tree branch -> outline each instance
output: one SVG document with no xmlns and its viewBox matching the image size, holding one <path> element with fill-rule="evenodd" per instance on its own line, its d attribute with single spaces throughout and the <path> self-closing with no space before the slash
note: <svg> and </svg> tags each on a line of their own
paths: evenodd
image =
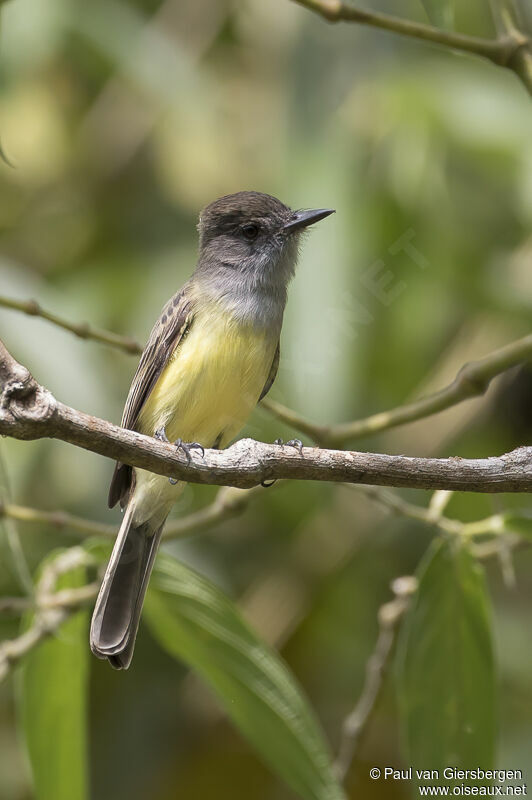
<svg viewBox="0 0 532 800">
<path fill-rule="evenodd" d="M 14 571 L 22 589 L 26 594 L 31 596 L 33 592 L 33 583 L 32 578 L 21 543 L 19 533 L 16 524 L 12 518 L 6 518 L 2 520 L 0 516 L 0 531 L 3 525 L 5 533 L 7 546 L 10 553 L 13 565 Z M 6 465 L 4 460 L 2 447 L 0 445 L 0 508 L 4 502 L 9 504 L 10 496 L 10 488 Z"/>
<path fill-rule="evenodd" d="M 465 400 L 484 394 L 493 378 L 517 365 L 532 360 L 532 335 L 528 335 L 505 346 L 476 361 L 465 364 L 450 384 L 436 393 L 388 411 L 378 413 L 363 419 L 334 425 L 316 425 L 302 418 L 295 412 L 276 402 L 266 398 L 261 402 L 265 407 L 293 429 L 298 430 L 308 435 L 319 444 L 333 447 L 340 446 L 348 441 L 379 432 L 425 418 L 449 408 Z"/>
<path fill-rule="evenodd" d="M 43 569 L 42 575 L 36 587 L 35 600 L 35 616 L 30 627 L 17 638 L 0 643 L 0 683 L 14 666 L 46 638 L 55 632 L 72 613 L 92 601 L 96 597 L 99 587 L 98 583 L 88 584 L 75 589 L 67 589 L 56 592 L 55 587 L 59 576 L 77 567 L 92 564 L 92 559 L 85 550 L 77 547 L 63 552 Z M 10 598 L 11 602 L 16 598 Z"/>
<path fill-rule="evenodd" d="M 243 512 L 253 497 L 257 497 L 263 488 L 259 486 L 252 489 L 241 489 L 230 487 L 221 487 L 213 502 L 201 509 L 167 523 L 163 536 L 164 541 L 187 536 L 209 528 L 218 523 L 234 517 Z M 20 505 L 0 502 L 0 519 L 7 518 L 22 522 L 47 525 L 60 530 L 64 529 L 85 536 L 90 535 L 108 537 L 116 537 L 117 526 L 86 519 L 63 511 L 48 511 Z"/>
<path fill-rule="evenodd" d="M 21 301 L 6 297 L 0 295 L 0 306 L 25 313 L 30 316 L 36 316 L 46 320 L 61 328 L 70 332 L 80 338 L 94 340 L 117 348 L 131 354 L 138 355 L 143 351 L 141 345 L 132 338 L 124 337 L 109 331 L 98 328 L 87 323 L 74 323 L 67 320 L 42 308 L 38 302 L 32 299 L 25 301 Z"/>
<path fill-rule="evenodd" d="M 340 780 L 344 779 L 352 762 L 361 739 L 366 730 L 379 698 L 393 653 L 400 622 L 408 609 L 412 596 L 417 590 L 417 579 L 411 575 L 393 580 L 391 587 L 395 598 L 381 607 L 378 612 L 379 632 L 375 648 L 366 665 L 366 678 L 361 695 L 352 712 L 345 718 L 342 728 L 342 736 L 337 759 L 334 766 L 337 775 Z"/>
<path fill-rule="evenodd" d="M 520 78 L 528 90 L 532 93 L 532 51 L 530 45 L 530 39 L 523 34 L 519 28 L 518 17 L 513 0 L 492 0 L 491 4 L 492 12 L 498 32 L 501 37 L 508 36 L 512 37 L 519 45 L 512 55 L 508 65 Z"/>
<path fill-rule="evenodd" d="M 408 502 L 396 494 L 384 489 L 374 486 L 352 486 L 350 488 L 362 493 L 394 514 L 421 522 L 431 527 L 435 527 L 447 534 L 455 535 L 473 539 L 478 536 L 497 536 L 505 534 L 511 535 L 515 534 L 515 524 L 521 519 L 528 521 L 527 512 L 516 510 L 506 513 L 498 513 L 483 519 L 467 522 L 444 516 L 439 510 L 435 510 L 432 501 L 428 508 Z M 440 493 L 436 492 L 433 499 Z"/>
<path fill-rule="evenodd" d="M 281 478 L 355 483 L 431 489 L 446 489 L 481 492 L 523 492 L 532 490 L 532 447 L 523 447 L 501 456 L 484 459 L 465 459 L 459 458 L 437 459 L 306 448 L 299 452 L 296 448 L 265 444 L 249 439 L 240 440 L 225 451 L 206 450 L 204 456 L 196 454 L 187 461 L 187 457 L 171 445 L 112 424 L 69 407 L 56 400 L 49 391 L 37 383 L 26 368 L 16 362 L 0 341 L 0 434 L 24 440 L 43 438 L 56 438 L 125 463 L 186 482 L 250 488 L 268 480 Z"/>
<path fill-rule="evenodd" d="M 82 518 L 63 511 L 48 511 L 10 503 L 0 503 L 0 518 L 7 518 L 19 521 L 46 525 L 61 530 L 66 528 L 70 531 L 84 535 L 89 535 L 109 537 L 116 535 L 117 530 L 115 526 Z"/>
<path fill-rule="evenodd" d="M 163 541 L 179 538 L 204 531 L 219 523 L 243 513 L 251 500 L 259 496 L 263 492 L 263 487 L 259 485 L 249 489 L 242 489 L 230 486 L 222 487 L 218 492 L 213 502 L 201 509 L 179 519 L 171 520 L 165 527 L 162 537 Z"/>
<path fill-rule="evenodd" d="M 16 596 L 12 597 L 0 597 L 0 614 L 9 614 L 20 615 L 31 608 L 33 604 L 32 598 Z"/>
<path fill-rule="evenodd" d="M 444 517 L 443 510 L 452 493 L 448 492 L 435 492 L 427 508 L 409 503 L 394 493 L 378 487 L 351 486 L 350 488 L 364 494 L 381 505 L 392 513 L 422 522 L 431 527 L 438 527 L 444 534 L 465 537 L 471 540 L 471 550 L 477 559 L 486 559 L 494 556 L 498 558 L 504 582 L 508 588 L 513 588 L 515 584 L 514 566 L 512 557 L 515 550 L 532 545 L 532 541 L 526 531 L 530 531 L 531 519 L 528 509 L 514 509 L 470 522 Z M 474 540 L 478 536 L 491 538 L 480 542 Z"/>
<path fill-rule="evenodd" d="M 530 40 L 518 31 L 512 31 L 493 40 L 470 36 L 450 31 L 389 15 L 358 8 L 341 0 L 293 0 L 298 4 L 316 13 L 330 22 L 344 21 L 366 25 L 427 42 L 440 45 L 485 58 L 497 65 L 509 68 L 517 74 L 530 92 L 532 85 L 528 79 L 528 70 L 522 66 L 532 57 L 530 50 Z"/>
<path fill-rule="evenodd" d="M 261 406 L 290 427 L 307 435 L 317 444 L 323 447 L 338 447 L 352 440 L 421 419 L 444 410 L 470 398 L 482 395 L 493 378 L 505 371 L 532 358 L 532 334 L 496 350 L 479 360 L 464 365 L 452 383 L 440 391 L 414 402 L 385 412 L 381 412 L 362 419 L 334 425 L 320 425 L 307 420 L 295 411 L 268 397 L 261 400 Z M 16 301 L 0 296 L 0 305 L 32 315 L 38 315 L 58 326 L 86 339 L 93 339 L 132 354 L 139 354 L 143 348 L 132 339 L 86 324 L 71 323 L 54 314 L 43 311 L 34 300 Z"/>
</svg>

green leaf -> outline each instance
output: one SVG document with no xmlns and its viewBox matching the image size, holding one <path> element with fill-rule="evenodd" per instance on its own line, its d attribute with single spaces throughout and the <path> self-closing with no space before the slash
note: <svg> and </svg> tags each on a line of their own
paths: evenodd
<svg viewBox="0 0 532 800">
<path fill-rule="evenodd" d="M 81 611 L 69 618 L 59 629 L 26 657 L 21 668 L 19 688 L 19 716 L 32 770 L 36 800 L 86 800 L 88 795 L 87 782 L 87 717 L 88 661 L 89 654 L 87 624 L 87 612 Z M 86 582 L 85 568 L 78 568 L 58 578 L 57 589 L 81 586 Z M 30 615 L 24 622 L 26 629 L 32 624 Z"/>
<path fill-rule="evenodd" d="M 454 30 L 454 4 L 453 0 L 422 0 L 428 19 L 434 26 L 449 30 Z"/>
<path fill-rule="evenodd" d="M 308 703 L 290 672 L 275 653 L 254 634 L 241 617 L 234 604 L 212 583 L 175 559 L 160 554 L 145 607 L 147 621 L 153 633 L 164 649 L 196 670 L 213 688 L 232 720 L 269 765 L 305 800 L 342 800 L 345 796 L 333 774 L 328 750 L 323 735 Z"/>
<path fill-rule="evenodd" d="M 495 678 L 490 609 L 483 571 L 473 558 L 467 546 L 457 540 L 435 540 L 419 570 L 419 589 L 403 626 L 398 649 L 400 706 L 405 727 L 410 762 L 414 768 L 442 770 L 446 766 L 467 769 L 478 767 L 489 769 L 493 767 L 495 734 Z"/>
</svg>

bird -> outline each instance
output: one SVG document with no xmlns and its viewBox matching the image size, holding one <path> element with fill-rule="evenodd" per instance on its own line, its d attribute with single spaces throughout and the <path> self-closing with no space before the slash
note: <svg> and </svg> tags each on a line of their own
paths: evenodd
<svg viewBox="0 0 532 800">
<path fill-rule="evenodd" d="M 194 449 L 201 456 L 206 448 L 224 448 L 238 435 L 256 404 L 269 392 L 277 374 L 280 355 L 279 343 L 289 284 L 294 274 L 303 230 L 333 213 L 334 209 L 293 210 L 272 195 L 254 191 L 243 191 L 216 199 L 202 210 L 199 217 L 199 257 L 191 278 L 166 303 L 148 338 L 130 387 L 122 418 L 121 426 L 172 443 L 189 457 Z M 90 628 L 90 647 L 95 656 L 107 660 L 115 669 L 127 669 L 131 663 L 145 595 L 165 521 L 185 484 L 117 461 L 109 490 L 109 507 L 120 504 L 124 514 L 95 605 Z"/>
</svg>

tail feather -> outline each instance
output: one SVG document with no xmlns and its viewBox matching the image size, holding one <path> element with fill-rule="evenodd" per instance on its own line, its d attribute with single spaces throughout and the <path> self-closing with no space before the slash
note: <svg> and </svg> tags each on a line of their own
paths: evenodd
<svg viewBox="0 0 532 800">
<path fill-rule="evenodd" d="M 127 669 L 132 658 L 144 597 L 162 533 L 163 524 L 148 521 L 136 526 L 134 522 L 134 507 L 131 503 L 127 509 L 105 574 L 95 607 L 91 623 L 90 644 L 92 651 L 97 657 L 108 660 L 115 669 Z"/>
</svg>

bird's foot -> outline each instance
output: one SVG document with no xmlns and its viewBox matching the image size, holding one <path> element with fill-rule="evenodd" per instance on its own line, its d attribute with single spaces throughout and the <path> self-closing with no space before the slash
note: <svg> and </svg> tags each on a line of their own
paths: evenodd
<svg viewBox="0 0 532 800">
<path fill-rule="evenodd" d="M 293 447 L 298 450 L 299 454 L 302 455 L 303 448 L 303 444 L 301 440 L 296 438 L 290 440 L 286 442 L 279 438 L 274 441 L 274 444 L 281 446 L 288 446 Z"/>
<path fill-rule="evenodd" d="M 165 443 L 170 443 L 170 442 L 166 434 L 165 427 L 163 426 L 155 431 L 154 436 L 156 439 Z"/>
<path fill-rule="evenodd" d="M 178 450 L 182 450 L 185 454 L 187 458 L 187 462 L 190 463 L 191 459 L 191 455 L 190 451 L 193 449 L 201 450 L 201 457 L 204 458 L 205 449 L 200 443 L 196 442 L 192 442 L 186 443 L 179 437 L 174 443 L 174 444 Z"/>
<path fill-rule="evenodd" d="M 296 448 L 301 455 L 302 455 L 303 444 L 301 440 L 297 439 L 291 439 L 285 443 L 281 438 L 277 438 L 274 442 L 275 445 L 282 446 L 288 446 Z M 266 479 L 261 482 L 261 484 L 264 488 L 268 488 L 272 486 L 276 481 L 275 479 L 270 481 Z"/>
<path fill-rule="evenodd" d="M 187 462 L 190 463 L 191 459 L 191 455 L 190 451 L 193 449 L 201 450 L 201 456 L 204 457 L 204 447 L 198 442 L 185 443 L 180 437 L 172 444 L 179 450 L 183 451 L 187 458 Z M 155 431 L 154 438 L 165 443 L 170 443 L 165 430 L 164 426 Z M 179 481 L 173 478 L 168 478 L 169 482 L 173 485 L 177 484 Z"/>
<path fill-rule="evenodd" d="M 155 431 L 154 438 L 165 443 L 171 444 L 167 436 L 164 426 Z M 171 485 L 176 485 L 178 482 L 178 480 L 170 477 L 169 476 L 168 481 Z"/>
</svg>

